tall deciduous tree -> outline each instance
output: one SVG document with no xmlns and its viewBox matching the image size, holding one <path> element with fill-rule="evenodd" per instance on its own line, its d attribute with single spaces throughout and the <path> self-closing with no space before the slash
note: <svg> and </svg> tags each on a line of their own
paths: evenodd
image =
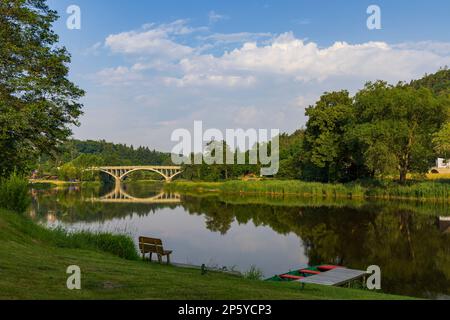
<svg viewBox="0 0 450 320">
<path fill-rule="evenodd" d="M 353 119 L 352 99 L 347 91 L 325 93 L 315 105 L 307 108 L 306 114 L 309 118 L 306 127 L 304 142 L 304 157 L 305 161 L 304 175 L 314 180 L 319 178 L 323 181 L 327 181 L 344 180 L 349 173 L 349 169 L 353 166 L 351 155 L 343 138 L 348 126 L 355 121 Z"/>
<path fill-rule="evenodd" d="M 31 159 L 42 153 L 50 153 L 56 149 L 59 144 L 71 134 L 70 125 L 78 125 L 77 120 L 81 113 L 81 105 L 78 101 L 85 93 L 71 82 L 68 77 L 70 57 L 66 49 L 58 46 L 58 36 L 50 29 L 57 18 L 56 12 L 49 9 L 44 0 L 0 0 L 0 160 L 0 175 L 8 175 L 13 169 L 24 170 Z"/>
<path fill-rule="evenodd" d="M 428 171 L 435 155 L 431 141 L 434 133 L 438 131 L 446 119 L 446 111 L 448 103 L 447 97 L 443 96 L 436 97 L 429 89 L 425 88 L 416 89 L 406 85 L 400 84 L 396 86 L 391 86 L 384 82 L 379 81 L 374 83 L 369 83 L 356 95 L 354 105 L 357 124 L 352 130 L 353 136 L 359 141 L 366 165 L 377 173 L 389 173 L 393 171 L 398 171 L 400 182 L 405 183 L 408 172 L 424 173 Z"/>
</svg>

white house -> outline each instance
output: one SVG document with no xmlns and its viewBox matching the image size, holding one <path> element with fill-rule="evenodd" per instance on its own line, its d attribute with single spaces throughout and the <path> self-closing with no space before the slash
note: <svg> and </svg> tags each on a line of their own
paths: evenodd
<svg viewBox="0 0 450 320">
<path fill-rule="evenodd" d="M 450 168 L 450 159 L 446 159 L 448 160 L 442 158 L 438 158 L 436 161 L 436 168 Z"/>
</svg>

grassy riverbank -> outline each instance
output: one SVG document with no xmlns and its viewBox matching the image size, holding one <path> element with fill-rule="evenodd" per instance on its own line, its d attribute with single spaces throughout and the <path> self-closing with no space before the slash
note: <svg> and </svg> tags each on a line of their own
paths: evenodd
<svg viewBox="0 0 450 320">
<path fill-rule="evenodd" d="M 424 201 L 439 201 L 450 202 L 450 180 L 435 181 L 413 182 L 403 186 L 393 182 L 376 182 L 363 184 L 357 183 L 339 184 L 308 182 L 296 180 L 272 180 L 248 181 L 232 180 L 234 181 L 216 182 L 206 182 L 176 181 L 170 184 L 166 185 L 166 189 L 175 191 L 186 192 L 217 192 L 227 194 L 260 194 L 283 195 L 297 195 L 307 197 L 336 198 L 361 199 L 367 198 L 392 200 L 390 199 L 410 199 Z"/>
<path fill-rule="evenodd" d="M 127 237 L 106 235 L 102 236 L 85 234 L 76 236 L 69 236 L 60 231 L 50 231 L 17 214 L 0 209 L 0 289 L 0 299 L 401 299 L 405 298 L 362 290 L 316 286 L 308 286 L 301 291 L 298 284 L 254 281 L 230 275 L 210 272 L 202 277 L 199 270 L 180 268 L 149 263 L 137 260 L 135 256 L 128 254 L 130 241 Z M 82 290 L 69 291 L 66 287 L 66 268 L 70 265 L 79 265 L 82 273 Z M 129 260 L 116 256 L 124 254 Z"/>
<path fill-rule="evenodd" d="M 38 187 L 65 187 L 73 185 L 79 186 L 90 187 L 100 187 L 103 183 L 99 181 L 81 181 L 73 182 L 60 180 L 56 180 L 34 179 L 30 179 L 29 182 L 31 186 Z"/>
</svg>

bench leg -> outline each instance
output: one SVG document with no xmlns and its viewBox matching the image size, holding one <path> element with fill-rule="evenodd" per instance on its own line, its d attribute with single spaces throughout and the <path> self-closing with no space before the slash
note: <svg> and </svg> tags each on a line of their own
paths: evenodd
<svg viewBox="0 0 450 320">
<path fill-rule="evenodd" d="M 170 264 L 170 254 L 168 254 L 167 257 L 167 264 Z"/>
<path fill-rule="evenodd" d="M 150 252 L 149 257 L 150 262 L 152 262 L 152 257 L 153 253 L 151 253 Z"/>
<path fill-rule="evenodd" d="M 158 254 L 158 260 L 161 265 L 162 263 L 162 256 Z"/>
<path fill-rule="evenodd" d="M 145 261 L 145 253 L 142 253 L 142 260 Z"/>
</svg>

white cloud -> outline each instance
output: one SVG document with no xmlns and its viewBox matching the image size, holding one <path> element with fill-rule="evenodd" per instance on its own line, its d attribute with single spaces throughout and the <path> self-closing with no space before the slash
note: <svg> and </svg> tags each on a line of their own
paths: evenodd
<svg viewBox="0 0 450 320">
<path fill-rule="evenodd" d="M 214 11 L 210 11 L 208 14 L 209 23 L 212 24 L 218 22 L 222 20 L 226 20 L 230 18 L 228 16 L 217 13 Z"/>
<path fill-rule="evenodd" d="M 393 45 L 393 47 L 398 49 L 405 50 L 415 50 L 426 51 L 435 53 L 439 55 L 450 55 L 450 43 L 445 42 L 427 41 L 421 41 L 417 42 L 407 42 Z"/>
<path fill-rule="evenodd" d="M 168 85 L 174 85 L 178 87 L 197 86 L 197 87 L 201 86 L 232 87 L 244 87 L 251 86 L 256 82 L 256 78 L 252 76 L 243 77 L 241 76 L 230 76 L 218 74 L 189 74 L 180 78 L 168 77 L 164 79 L 164 83 Z"/>
<path fill-rule="evenodd" d="M 266 77 L 281 76 L 294 80 L 307 82 L 312 81 L 318 82 L 337 77 L 352 77 L 368 79 L 407 80 L 414 76 L 418 76 L 430 70 L 434 70 L 450 62 L 449 56 L 441 56 L 434 52 L 427 50 L 420 50 L 402 49 L 383 42 L 370 42 L 354 45 L 343 42 L 337 42 L 330 47 L 320 48 L 315 42 L 305 42 L 294 37 L 292 33 L 285 33 L 275 38 L 272 43 L 260 46 L 255 42 L 247 42 L 240 47 L 217 57 L 210 55 L 195 55 L 181 60 L 180 65 L 184 73 L 184 77 L 194 77 L 200 75 L 207 79 L 209 74 L 216 76 L 221 74 L 237 76 L 248 75 L 258 78 L 262 76 Z"/>
<path fill-rule="evenodd" d="M 127 86 L 135 84 L 138 82 L 142 83 L 146 79 L 143 75 L 128 68 L 129 67 L 120 66 L 115 68 L 110 68 L 104 69 L 96 73 L 93 78 L 99 83 L 104 86 Z"/>
<path fill-rule="evenodd" d="M 117 34 L 110 35 L 106 38 L 105 43 L 106 47 L 110 48 L 112 52 L 117 53 L 139 55 L 146 55 L 163 57 L 167 59 L 176 59 L 190 54 L 194 51 L 191 47 L 177 43 L 173 37 L 184 36 L 193 33 L 207 30 L 207 27 L 194 28 L 187 26 L 187 20 L 177 20 L 171 23 L 158 25 L 152 24 L 144 25 L 141 30 L 124 32 Z"/>
<path fill-rule="evenodd" d="M 166 35 L 159 30 L 151 30 L 140 32 L 133 31 L 109 36 L 106 40 L 106 44 L 114 53 L 135 54 L 145 54 L 161 56 L 166 56 L 170 58 L 176 58 L 184 56 L 191 53 L 194 51 L 190 47 L 178 44 L 166 37 Z"/>
</svg>

